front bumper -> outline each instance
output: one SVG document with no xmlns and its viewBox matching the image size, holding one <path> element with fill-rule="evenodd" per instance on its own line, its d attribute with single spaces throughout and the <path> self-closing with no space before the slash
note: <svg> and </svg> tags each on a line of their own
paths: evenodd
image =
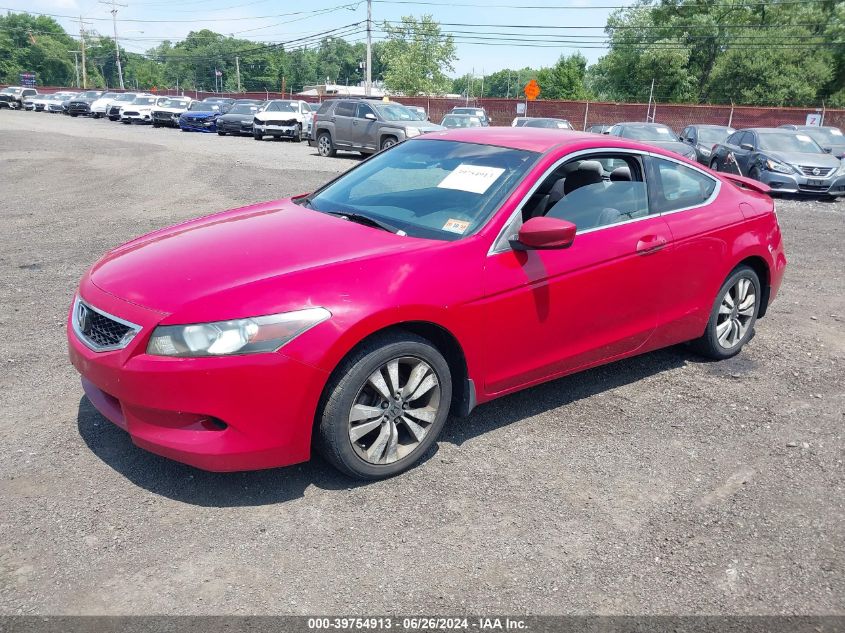
<svg viewBox="0 0 845 633">
<path fill-rule="evenodd" d="M 259 134 L 271 136 L 286 137 L 292 138 L 296 137 L 298 127 L 296 124 L 292 125 L 279 125 L 266 123 L 261 125 L 255 124 L 252 125 L 254 132 Z"/>
<path fill-rule="evenodd" d="M 154 112 L 152 114 L 152 121 L 156 126 L 179 127 L 180 114 L 176 113 Z"/>
<path fill-rule="evenodd" d="M 108 352 L 94 352 L 79 340 L 68 317 L 68 340 L 70 360 L 81 375 L 85 394 L 101 414 L 128 433 L 137 446 L 159 455 L 209 471 L 238 471 L 278 467 L 305 461 L 310 458 L 310 438 L 315 412 L 328 374 L 277 353 L 194 359 L 156 357 L 144 353 L 150 334 L 163 315 L 114 298 L 90 284 L 85 284 L 85 299 L 94 306 L 141 325 L 142 330 L 125 349 Z"/>
<path fill-rule="evenodd" d="M 68 108 L 68 113 L 71 115 L 78 115 L 85 116 L 91 113 L 90 107 L 88 104 L 84 104 L 72 103 Z"/>
<path fill-rule="evenodd" d="M 761 171 L 759 179 L 770 187 L 774 193 L 784 193 L 817 196 L 821 195 L 840 196 L 845 195 L 845 175 L 838 176 L 829 176 L 825 178 L 816 178 L 795 174 L 785 174 L 769 171 Z"/>
<path fill-rule="evenodd" d="M 125 114 L 121 115 L 121 121 L 124 122 L 137 123 L 146 124 L 152 122 L 152 116 L 148 113 L 141 113 L 134 115 L 129 115 Z"/>
<path fill-rule="evenodd" d="M 189 119 L 179 118 L 179 128 L 185 131 L 204 132 L 217 132 L 216 119 L 207 121 L 200 121 Z"/>
<path fill-rule="evenodd" d="M 217 129 L 227 133 L 249 135 L 253 134 L 253 126 L 252 122 L 246 122 L 242 123 L 238 122 L 230 122 L 217 120 Z"/>
</svg>

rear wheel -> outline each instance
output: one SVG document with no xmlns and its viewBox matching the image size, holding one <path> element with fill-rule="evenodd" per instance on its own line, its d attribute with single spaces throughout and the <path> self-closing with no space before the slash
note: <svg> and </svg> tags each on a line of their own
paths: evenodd
<svg viewBox="0 0 845 633">
<path fill-rule="evenodd" d="M 259 133 L 255 132 L 253 133 L 253 137 L 256 141 L 260 141 L 263 140 L 263 135 Z"/>
<path fill-rule="evenodd" d="M 435 441 L 446 421 L 451 401 L 452 386 L 448 364 L 442 355 L 429 341 L 409 333 L 395 333 L 377 338 L 362 347 L 339 366 L 332 383 L 327 388 L 316 437 L 320 451 L 337 468 L 350 476 L 366 479 L 379 479 L 398 474 L 415 464 Z"/>
<path fill-rule="evenodd" d="M 319 134 L 317 141 L 317 146 L 319 155 L 325 157 L 331 157 L 336 156 L 337 151 L 334 146 L 331 136 L 328 132 L 323 132 Z"/>
<path fill-rule="evenodd" d="M 693 342 L 693 347 L 704 356 L 719 360 L 727 359 L 737 354 L 753 335 L 762 295 L 760 281 L 756 272 L 750 267 L 744 265 L 735 269 L 724 283 L 720 289 L 703 336 Z"/>
</svg>

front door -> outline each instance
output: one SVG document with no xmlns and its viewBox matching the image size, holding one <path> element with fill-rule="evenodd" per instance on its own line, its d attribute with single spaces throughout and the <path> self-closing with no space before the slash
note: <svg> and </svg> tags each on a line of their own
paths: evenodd
<svg viewBox="0 0 845 633">
<path fill-rule="evenodd" d="M 522 207 L 522 215 L 506 233 L 515 233 L 522 220 L 540 214 L 572 221 L 580 228 L 571 247 L 560 250 L 515 251 L 500 241 L 487 258 L 484 287 L 488 316 L 485 320 L 487 359 L 484 391 L 491 395 L 560 375 L 632 352 L 645 344 L 655 329 L 667 288 L 664 274 L 671 261 L 671 234 L 664 219 L 650 212 L 642 157 L 635 153 L 604 153 L 562 161 L 552 169 Z M 544 191 L 565 193 L 551 208 L 530 208 L 544 197 Z"/>
</svg>

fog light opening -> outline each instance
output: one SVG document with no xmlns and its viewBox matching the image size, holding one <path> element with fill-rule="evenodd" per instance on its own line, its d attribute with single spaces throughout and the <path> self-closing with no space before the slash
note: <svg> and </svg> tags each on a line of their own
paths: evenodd
<svg viewBox="0 0 845 633">
<path fill-rule="evenodd" d="M 206 417 L 201 420 L 201 424 L 204 429 L 211 431 L 222 431 L 228 428 L 227 424 L 221 420 L 211 417 Z"/>
</svg>

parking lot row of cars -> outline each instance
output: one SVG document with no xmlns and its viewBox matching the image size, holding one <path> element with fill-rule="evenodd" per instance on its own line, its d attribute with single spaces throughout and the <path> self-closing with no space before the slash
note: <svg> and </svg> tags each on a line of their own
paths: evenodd
<svg viewBox="0 0 845 633">
<path fill-rule="evenodd" d="M 430 122 L 424 109 L 383 99 L 355 98 L 328 99 L 319 104 L 293 99 L 258 100 L 217 97 L 195 100 L 185 96 L 160 96 L 146 93 L 89 91 L 40 95 L 33 89 L 11 87 L 0 91 L 0 104 L 29 110 L 108 119 L 125 123 L 150 124 L 154 127 L 177 127 L 185 131 L 208 132 L 224 135 L 251 135 L 258 141 L 267 136 L 298 141 L 308 140 L 322 156 L 334 156 L 339 150 L 370 154 L 383 150 L 414 136 L 448 128 L 489 127 L 493 122 L 483 107 L 454 107 L 438 124 Z M 590 126 L 586 131 L 639 141 L 667 149 L 719 171 L 739 174 L 765 183 L 775 192 L 833 197 L 845 194 L 845 135 L 836 127 L 783 125 L 776 128 L 735 129 L 716 125 L 688 125 L 679 135 L 667 125 L 647 122 L 622 122 L 611 125 L 599 124 Z M 510 126 L 570 130 L 574 127 L 565 119 L 538 117 L 515 117 Z"/>
</svg>

